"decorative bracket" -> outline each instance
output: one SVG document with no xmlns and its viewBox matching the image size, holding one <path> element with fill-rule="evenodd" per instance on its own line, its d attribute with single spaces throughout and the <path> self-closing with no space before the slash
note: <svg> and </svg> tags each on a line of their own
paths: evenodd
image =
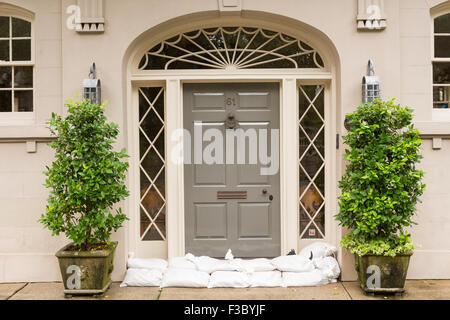
<svg viewBox="0 0 450 320">
<path fill-rule="evenodd" d="M 442 138 L 440 137 L 433 137 L 432 140 L 432 149 L 434 150 L 438 150 L 442 149 Z"/>
<path fill-rule="evenodd" d="M 386 15 L 384 9 L 384 0 L 358 0 L 357 30 L 376 31 L 384 30 L 387 26 L 386 19 L 387 21 Z"/>
<path fill-rule="evenodd" d="M 80 20 L 76 24 L 76 31 L 80 33 L 100 33 L 104 32 L 104 25 L 105 21 L 103 11 L 103 0 L 77 0 L 77 3 L 80 9 Z"/>
</svg>

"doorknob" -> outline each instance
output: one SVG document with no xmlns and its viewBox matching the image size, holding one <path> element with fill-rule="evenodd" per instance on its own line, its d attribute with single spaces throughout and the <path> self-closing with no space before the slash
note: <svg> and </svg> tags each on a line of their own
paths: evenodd
<svg viewBox="0 0 450 320">
<path fill-rule="evenodd" d="M 267 189 L 263 189 L 262 192 L 265 196 L 267 193 Z"/>
</svg>

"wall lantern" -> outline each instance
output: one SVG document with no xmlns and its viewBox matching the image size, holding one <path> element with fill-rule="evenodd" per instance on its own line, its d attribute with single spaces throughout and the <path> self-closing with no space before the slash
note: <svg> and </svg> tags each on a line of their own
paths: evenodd
<svg viewBox="0 0 450 320">
<path fill-rule="evenodd" d="M 84 79 L 83 82 L 83 98 L 84 100 L 88 100 L 92 103 L 101 104 L 101 84 L 100 79 L 97 79 L 96 74 L 96 67 L 95 63 L 92 63 L 90 68 L 89 79 Z"/>
<path fill-rule="evenodd" d="M 375 76 L 374 69 L 374 65 L 372 60 L 368 61 L 367 71 L 367 75 L 363 77 L 362 84 L 362 89 L 363 103 L 371 102 L 372 101 L 376 98 L 380 98 L 380 80 L 378 76 Z"/>
</svg>

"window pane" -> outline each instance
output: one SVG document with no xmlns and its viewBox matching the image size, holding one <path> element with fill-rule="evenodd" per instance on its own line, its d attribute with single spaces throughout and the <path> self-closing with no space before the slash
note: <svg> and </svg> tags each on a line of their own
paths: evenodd
<svg viewBox="0 0 450 320">
<path fill-rule="evenodd" d="M 435 36 L 435 57 L 450 57 L 450 36 Z"/>
<path fill-rule="evenodd" d="M 12 37 L 30 37 L 31 35 L 31 23 L 22 19 L 12 18 Z"/>
<path fill-rule="evenodd" d="M 444 109 L 449 108 L 450 88 L 449 86 L 441 86 L 437 87 L 433 87 L 433 107 L 435 108 Z"/>
<path fill-rule="evenodd" d="M 15 91 L 14 94 L 14 111 L 23 112 L 32 112 L 33 110 L 33 91 L 27 91 L 29 90 L 25 91 Z"/>
<path fill-rule="evenodd" d="M 14 70 L 14 87 L 17 88 L 32 88 L 33 86 L 33 67 L 15 67 Z"/>
<path fill-rule="evenodd" d="M 11 83 L 11 67 L 0 67 L 0 88 L 11 88 L 12 84 Z"/>
<path fill-rule="evenodd" d="M 450 33 L 450 14 L 446 14 L 435 19 L 434 22 L 434 32 L 437 33 Z"/>
<path fill-rule="evenodd" d="M 31 40 L 13 40 L 12 43 L 12 55 L 13 61 L 27 61 L 31 60 Z"/>
<path fill-rule="evenodd" d="M 0 18 L 0 37 L 5 38 L 9 38 L 10 34 L 9 33 L 9 17 L 3 17 L 5 16 L 1 17 Z"/>
<path fill-rule="evenodd" d="M 440 63 L 434 62 L 433 65 L 433 82 L 436 84 L 450 84 L 450 62 Z"/>
<path fill-rule="evenodd" d="M 9 56 L 9 40 L 0 40 L 0 60 L 5 61 L 10 61 Z"/>
<path fill-rule="evenodd" d="M 164 89 L 159 87 L 152 88 L 140 88 L 139 100 L 140 136 L 139 145 L 141 166 L 140 175 L 141 195 L 140 210 L 140 236 L 143 241 L 164 240 L 166 236 L 166 202 L 165 189 L 166 183 L 165 178 L 164 117 Z"/>
<path fill-rule="evenodd" d="M 299 164 L 299 200 L 300 236 L 303 239 L 323 238 L 325 234 L 325 171 L 324 167 L 325 151 L 324 106 L 324 95 L 323 86 L 306 85 L 300 87 L 299 94 Z"/>
<path fill-rule="evenodd" d="M 12 111 L 11 102 L 11 91 L 0 91 L 0 112 L 10 112 Z"/>
</svg>

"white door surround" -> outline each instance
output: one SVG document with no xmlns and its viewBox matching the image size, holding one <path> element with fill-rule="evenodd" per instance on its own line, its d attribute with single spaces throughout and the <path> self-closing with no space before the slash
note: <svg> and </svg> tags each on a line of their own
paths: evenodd
<svg viewBox="0 0 450 320">
<path fill-rule="evenodd" d="M 325 225 L 325 241 L 336 245 L 340 236 L 340 228 L 333 217 L 336 213 L 337 203 L 337 178 L 340 173 L 340 151 L 336 149 L 336 134 L 341 130 L 336 80 L 336 70 L 331 61 L 335 58 L 331 58 L 322 49 L 328 47 L 310 39 L 313 35 L 301 32 L 298 39 L 306 39 L 309 43 L 314 44 L 323 57 L 325 69 L 245 69 L 235 70 L 231 69 L 217 70 L 138 70 L 137 66 L 143 53 L 155 44 L 155 40 L 138 46 L 130 58 L 127 68 L 127 121 L 128 145 L 127 150 L 130 155 L 129 186 L 131 196 L 126 200 L 130 221 L 127 231 L 129 240 L 127 251 L 136 253 L 136 257 L 172 257 L 185 255 L 184 190 L 184 169 L 182 164 L 176 164 L 170 161 L 171 151 L 179 142 L 171 138 L 171 133 L 178 129 L 183 129 L 183 100 L 182 83 L 203 82 L 278 82 L 280 86 L 280 162 L 281 254 L 285 254 L 292 249 L 297 250 L 312 240 L 305 239 L 299 240 L 299 164 L 298 153 L 299 147 L 298 116 L 299 86 L 308 84 L 324 86 L 325 100 L 325 147 L 328 160 L 325 167 L 327 207 Z M 138 92 L 139 87 L 163 86 L 165 92 L 166 160 L 166 223 L 167 241 L 140 241 L 139 236 L 139 171 Z M 280 24 L 278 29 L 291 35 L 300 33 Z M 159 41 L 167 35 L 159 36 Z M 213 24 L 213 21 L 201 25 Z M 237 25 L 235 21 L 229 24 Z M 241 20 L 240 25 L 246 25 Z"/>
</svg>

